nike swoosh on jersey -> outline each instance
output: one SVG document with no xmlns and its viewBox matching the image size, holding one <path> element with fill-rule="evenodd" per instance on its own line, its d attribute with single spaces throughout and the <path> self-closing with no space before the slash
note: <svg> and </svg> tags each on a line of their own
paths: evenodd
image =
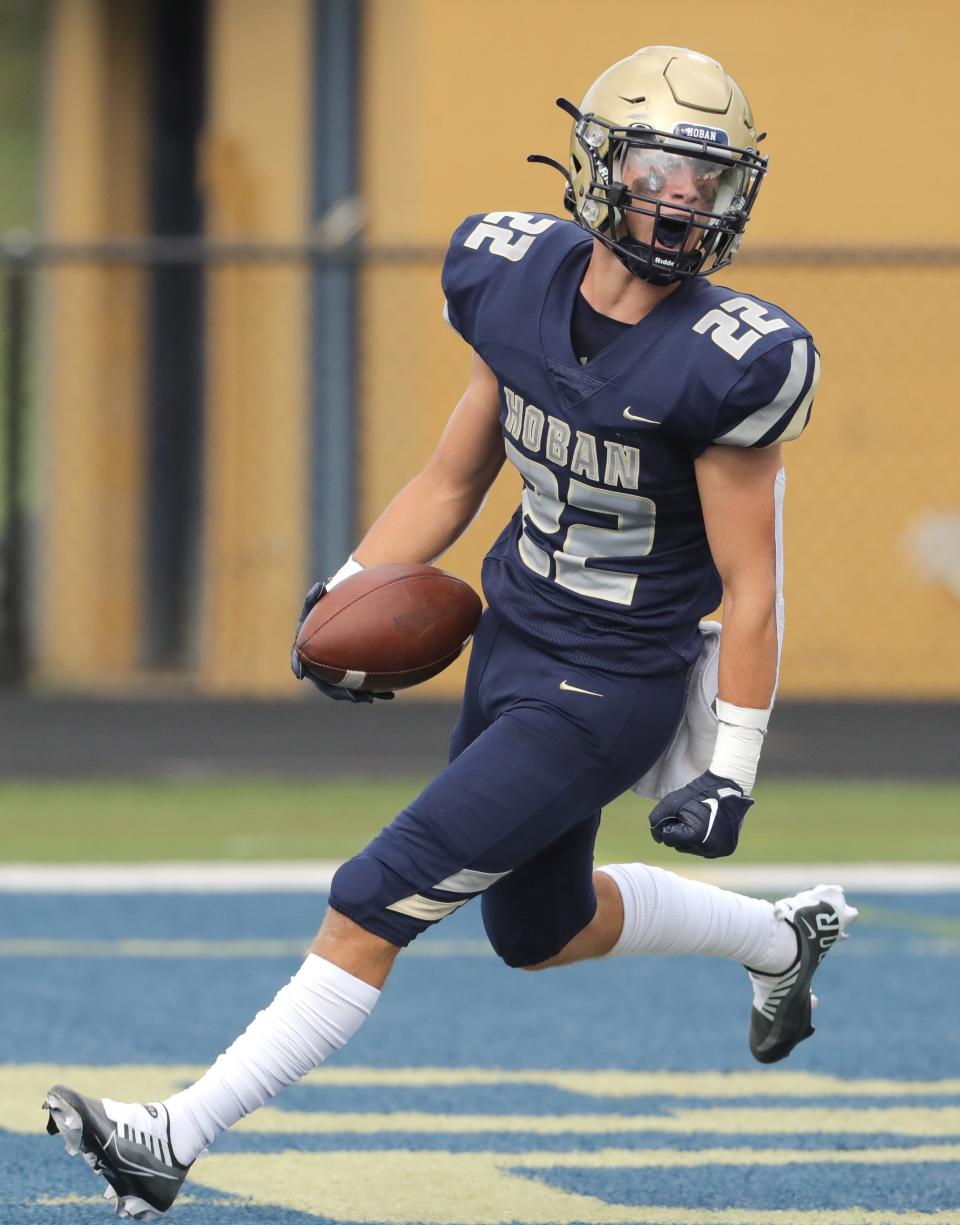
<svg viewBox="0 0 960 1225">
<path fill-rule="evenodd" d="M 631 412 L 631 406 L 627 406 L 623 411 L 623 415 L 626 419 L 646 423 L 657 425 L 661 424 L 660 421 L 648 418 Z"/>
<path fill-rule="evenodd" d="M 603 697 L 603 694 L 598 693 L 577 687 L 569 684 L 565 680 L 560 683 L 559 688 L 564 691 L 580 693 L 592 696 Z"/>
</svg>

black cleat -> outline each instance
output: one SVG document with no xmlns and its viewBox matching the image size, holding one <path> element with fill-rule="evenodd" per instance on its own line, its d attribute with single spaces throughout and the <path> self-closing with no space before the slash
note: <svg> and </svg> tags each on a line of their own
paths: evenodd
<svg viewBox="0 0 960 1225">
<path fill-rule="evenodd" d="M 773 975 L 748 969 L 754 988 L 754 1005 L 751 1015 L 749 1042 L 751 1053 L 760 1063 L 774 1063 L 788 1056 L 796 1045 L 815 1033 L 811 1020 L 812 1010 L 817 1001 L 811 990 L 812 978 L 822 959 L 839 939 L 846 938 L 845 930 L 858 916 L 857 910 L 846 903 L 842 887 L 819 885 L 775 904 L 775 912 L 793 926 L 798 938 L 798 956 L 793 965 L 781 974 Z"/>
<path fill-rule="evenodd" d="M 48 1092 L 43 1104 L 49 1113 L 46 1129 L 49 1134 L 63 1136 L 68 1156 L 79 1155 L 108 1182 L 103 1197 L 115 1203 L 117 1217 L 146 1222 L 158 1219 L 173 1203 L 190 1167 L 182 1165 L 175 1158 L 170 1141 L 169 1124 L 163 1106 L 130 1107 L 130 1111 L 143 1110 L 156 1122 L 150 1131 L 136 1129 L 128 1122 L 111 1118 L 104 1100 L 86 1097 L 63 1085 L 55 1085 Z"/>
</svg>

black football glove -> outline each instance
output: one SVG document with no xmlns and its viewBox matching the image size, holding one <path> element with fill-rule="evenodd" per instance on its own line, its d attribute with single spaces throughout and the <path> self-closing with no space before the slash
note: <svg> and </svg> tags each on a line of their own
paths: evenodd
<svg viewBox="0 0 960 1225">
<path fill-rule="evenodd" d="M 307 591 L 296 629 L 294 646 L 291 651 L 291 669 L 297 680 L 307 679 L 324 695 L 338 701 L 347 701 L 355 703 L 372 703 L 374 699 L 391 699 L 395 696 L 393 692 L 371 693 L 348 689 L 326 682 L 311 672 L 302 662 L 297 653 L 295 643 L 305 619 L 316 604 L 326 593 L 327 589 L 324 583 L 318 581 Z"/>
<path fill-rule="evenodd" d="M 747 811 L 753 802 L 736 782 L 715 775 L 707 771 L 686 786 L 671 792 L 660 801 L 649 815 L 652 837 L 656 841 L 684 853 L 697 855 L 710 859 L 731 855 L 736 849 L 741 827 Z"/>
</svg>

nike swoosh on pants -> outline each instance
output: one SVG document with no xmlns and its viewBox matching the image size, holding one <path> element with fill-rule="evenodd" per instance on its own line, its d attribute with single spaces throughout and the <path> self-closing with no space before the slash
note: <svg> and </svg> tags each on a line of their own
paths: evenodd
<svg viewBox="0 0 960 1225">
<path fill-rule="evenodd" d="M 605 695 L 568 684 L 565 680 L 560 683 L 559 688 L 564 691 L 580 693 L 592 696 L 602 697 Z"/>
</svg>

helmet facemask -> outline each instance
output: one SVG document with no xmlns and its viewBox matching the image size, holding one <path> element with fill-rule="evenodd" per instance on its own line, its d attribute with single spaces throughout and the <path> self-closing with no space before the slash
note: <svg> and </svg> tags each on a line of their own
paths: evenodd
<svg viewBox="0 0 960 1225">
<path fill-rule="evenodd" d="M 576 176 L 583 186 L 575 197 L 571 183 L 564 202 L 576 221 L 616 254 L 632 274 L 655 284 L 665 285 L 725 266 L 734 258 L 768 163 L 756 150 L 732 147 L 719 141 L 641 127 L 617 128 L 596 116 L 578 114 L 574 136 L 588 173 Z"/>
</svg>

